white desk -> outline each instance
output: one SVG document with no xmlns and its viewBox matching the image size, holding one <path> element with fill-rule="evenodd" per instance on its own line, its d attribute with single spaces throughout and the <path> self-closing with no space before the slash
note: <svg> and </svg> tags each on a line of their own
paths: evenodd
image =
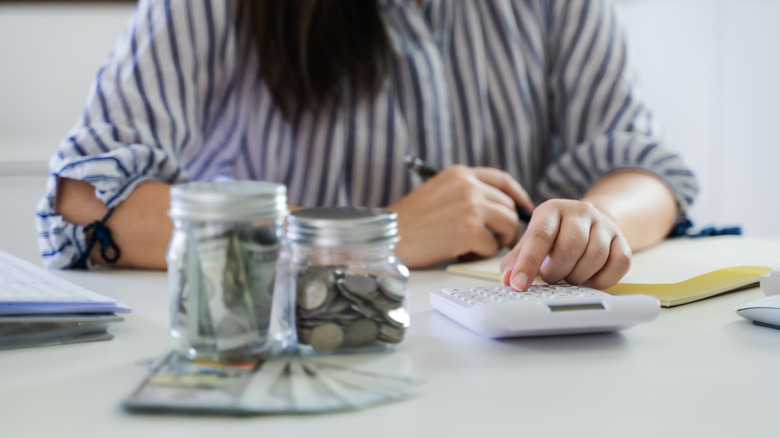
<svg viewBox="0 0 780 438">
<path fill-rule="evenodd" d="M 107 342 L 4 351 L 0 351 L 0 437 L 208 437 L 223 436 L 272 437 L 481 437 L 487 434 L 498 436 L 691 437 L 780 437 L 780 416 L 777 411 L 780 382 L 780 331 L 754 326 L 733 313 L 735 306 L 763 296 L 758 289 L 742 291 L 663 311 L 657 320 L 620 333 L 495 341 L 478 337 L 430 309 L 426 293 L 435 287 L 490 283 L 451 276 L 439 271 L 418 271 L 412 273 L 412 325 L 407 343 L 398 353 L 357 356 L 355 365 L 387 372 L 405 372 L 425 380 L 419 395 L 413 399 L 353 412 L 307 416 L 275 416 L 242 418 L 128 414 L 119 404 L 141 380 L 146 370 L 138 363 L 161 354 L 169 347 L 167 285 L 165 272 L 121 271 L 93 272 L 57 272 L 66 279 L 129 304 L 135 310 L 110 331 L 117 337 Z M 34 206 L 42 186 L 41 178 L 0 177 L 0 205 L 6 206 L 0 234 L 0 248 L 38 263 L 32 224 Z"/>
</svg>

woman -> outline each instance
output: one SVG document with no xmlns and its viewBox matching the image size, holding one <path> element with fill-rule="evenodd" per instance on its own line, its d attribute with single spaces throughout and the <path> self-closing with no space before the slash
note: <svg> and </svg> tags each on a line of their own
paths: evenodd
<svg viewBox="0 0 780 438">
<path fill-rule="evenodd" d="M 46 265 L 57 268 L 112 262 L 119 266 L 162 268 L 171 225 L 166 215 L 169 185 L 188 180 L 255 179 L 285 183 L 291 207 L 325 205 L 380 205 L 399 213 L 399 256 L 410 268 L 430 266 L 471 252 L 484 257 L 514 245 L 501 264 L 503 282 L 523 291 L 538 273 L 548 282 L 566 281 L 601 288 L 615 284 L 629 268 L 631 252 L 661 241 L 696 196 L 697 182 L 682 160 L 660 141 L 651 114 L 640 99 L 631 72 L 623 34 L 608 1 L 498 0 L 485 1 L 335 0 L 185 2 L 176 0 L 142 0 L 110 57 L 98 72 L 84 114 L 50 162 L 52 176 L 38 211 L 39 240 Z M 445 169 L 426 183 L 404 167 L 401 159 L 410 153 Z M 515 212 L 515 204 L 535 211 L 524 232 Z M 90 248 L 86 237 L 99 236 L 107 246 L 107 228 L 116 246 Z"/>
</svg>

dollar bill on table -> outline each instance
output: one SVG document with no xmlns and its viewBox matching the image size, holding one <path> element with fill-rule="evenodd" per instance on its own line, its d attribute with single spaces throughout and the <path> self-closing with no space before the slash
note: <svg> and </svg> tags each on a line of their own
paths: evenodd
<svg viewBox="0 0 780 438">
<path fill-rule="evenodd" d="M 149 374 L 124 402 L 123 407 L 134 412 L 182 412 L 238 415 L 296 413 L 314 413 L 356 409 L 408 398 L 414 394 L 421 381 L 406 376 L 378 373 L 339 365 L 332 356 L 327 363 L 293 354 L 273 356 L 255 364 L 242 367 L 224 367 L 214 364 L 199 364 L 171 352 L 151 367 Z"/>
</svg>

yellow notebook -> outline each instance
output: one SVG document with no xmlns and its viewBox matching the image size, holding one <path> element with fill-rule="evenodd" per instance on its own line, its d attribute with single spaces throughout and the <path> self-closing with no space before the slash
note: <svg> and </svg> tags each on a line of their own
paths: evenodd
<svg viewBox="0 0 780 438">
<path fill-rule="evenodd" d="M 634 255 L 631 268 L 619 283 L 605 291 L 614 294 L 644 294 L 656 296 L 664 307 L 671 307 L 699 300 L 723 293 L 756 285 L 761 275 L 770 272 L 771 267 L 780 267 L 780 240 L 749 238 L 741 236 L 719 236 L 696 239 L 682 238 L 670 239 L 657 246 Z M 499 269 L 501 256 L 484 260 L 450 265 L 446 271 L 453 274 L 500 281 Z"/>
</svg>

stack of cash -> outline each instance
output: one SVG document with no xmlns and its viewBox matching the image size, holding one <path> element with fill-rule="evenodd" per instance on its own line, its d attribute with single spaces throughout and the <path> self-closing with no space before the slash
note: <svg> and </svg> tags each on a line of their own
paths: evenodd
<svg viewBox="0 0 780 438">
<path fill-rule="evenodd" d="M 194 230 L 185 243 L 169 250 L 169 277 L 173 294 L 172 319 L 172 331 L 175 347 L 180 353 L 197 358 L 209 358 L 225 362 L 240 360 L 266 348 L 268 339 L 275 274 L 275 265 L 279 250 L 279 241 L 271 230 L 260 227 L 249 227 L 244 229 L 238 228 Z M 171 257 L 173 252 L 178 252 L 175 257 Z"/>
<path fill-rule="evenodd" d="M 153 367 L 149 375 L 124 403 L 124 407 L 132 411 L 171 411 L 234 414 L 309 413 L 356 409 L 411 397 L 420 382 L 410 377 L 376 373 L 339 365 L 332 356 L 327 363 L 295 355 L 287 355 L 271 357 L 253 368 L 219 367 L 201 365 L 175 354 L 170 354 Z"/>
</svg>

